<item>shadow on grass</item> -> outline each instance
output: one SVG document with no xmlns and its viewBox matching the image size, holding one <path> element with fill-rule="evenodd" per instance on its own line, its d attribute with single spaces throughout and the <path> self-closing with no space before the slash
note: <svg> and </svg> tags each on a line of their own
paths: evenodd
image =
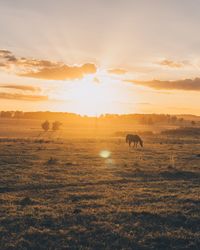
<svg viewBox="0 0 200 250">
<path fill-rule="evenodd" d="M 165 215 L 161 215 L 144 212 L 115 212 L 117 213 L 85 214 L 84 213 L 74 214 L 69 213 L 61 216 L 51 215 L 46 215 L 42 217 L 26 216 L 22 218 L 9 218 L 1 220 L 2 229 L 4 226 L 4 238 L 0 245 L 1 249 L 7 250 L 8 249 L 137 249 L 197 249 L 200 242 L 198 235 L 200 228 L 200 218 L 193 219 L 179 213 Z M 12 234 L 12 240 L 9 238 Z M 176 235 L 172 234 L 176 231 Z M 12 248 L 10 245 L 12 241 Z"/>
<path fill-rule="evenodd" d="M 69 200 L 73 202 L 78 202 L 82 200 L 95 200 L 100 199 L 103 197 L 99 195 L 91 195 L 87 194 L 83 194 L 81 195 L 71 195 L 69 196 Z"/>
<path fill-rule="evenodd" d="M 174 169 L 176 170 L 168 171 L 164 171 L 160 173 L 160 176 L 166 179 L 170 179 L 181 180 L 179 179 L 186 180 L 199 179 L 200 181 L 200 173 L 190 171 L 178 170 Z"/>
<path fill-rule="evenodd" d="M 187 171 L 174 169 L 170 170 L 162 171 L 154 171 L 156 172 L 150 171 L 145 171 L 138 169 L 131 171 L 121 171 L 117 173 L 117 175 L 127 179 L 134 178 L 140 178 L 144 180 L 154 181 L 158 180 L 159 181 L 164 179 L 169 180 L 199 180 L 200 182 L 200 173 L 198 172 Z"/>
<path fill-rule="evenodd" d="M 11 249 L 122 249 L 122 247 L 125 249 L 141 249 L 135 241 L 134 239 L 130 239 L 127 237 L 123 236 L 119 233 L 114 231 L 106 224 L 100 223 L 96 216 L 90 215 L 79 214 L 77 215 L 69 215 L 62 218 L 44 218 L 40 220 L 38 219 L 23 218 L 24 224 L 20 229 L 19 224 L 21 224 L 20 219 L 16 219 L 16 221 L 8 219 L 7 221 L 4 221 L 2 225 L 5 225 L 8 233 L 4 235 L 4 240 L 0 245 L 4 250 Z M 5 240 L 11 232 L 18 234 L 13 234 L 14 238 L 12 240 L 12 247 L 9 245 L 11 240 L 7 241 Z M 13 227 L 14 221 L 17 226 Z M 11 227 L 10 222 L 12 225 Z"/>
</svg>

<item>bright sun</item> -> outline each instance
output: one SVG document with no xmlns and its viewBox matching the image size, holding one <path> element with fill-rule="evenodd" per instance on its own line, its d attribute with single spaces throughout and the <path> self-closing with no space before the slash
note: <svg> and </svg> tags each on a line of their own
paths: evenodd
<svg viewBox="0 0 200 250">
<path fill-rule="evenodd" d="M 102 113 L 106 108 L 107 104 L 105 103 L 109 102 L 108 90 L 106 90 L 104 85 L 97 83 L 92 82 L 88 78 L 88 77 L 84 79 L 84 80 L 75 90 L 71 92 L 71 97 L 74 102 L 74 107 L 77 111 L 77 113 L 81 114 L 94 115 L 98 115 Z"/>
<path fill-rule="evenodd" d="M 59 98 L 66 101 L 65 106 L 66 109 L 71 111 L 82 115 L 97 116 L 104 113 L 118 113 L 119 109 L 118 103 L 122 100 L 123 91 L 119 88 L 116 87 L 117 81 L 116 79 L 112 79 L 109 75 L 103 74 L 98 74 L 97 76 L 91 75 L 84 78 L 73 83 L 68 83 L 68 88 L 67 92 L 63 89 L 59 94 Z"/>
</svg>

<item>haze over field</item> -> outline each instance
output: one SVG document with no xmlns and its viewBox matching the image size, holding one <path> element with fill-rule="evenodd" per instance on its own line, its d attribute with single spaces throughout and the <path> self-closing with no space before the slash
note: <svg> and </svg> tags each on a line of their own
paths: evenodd
<svg viewBox="0 0 200 250">
<path fill-rule="evenodd" d="M 22 0 L 0 0 L 0 250 L 181 250 L 200 250 L 200 84 L 200 0 Z"/>
<path fill-rule="evenodd" d="M 160 0 L 144 1 L 123 0 L 99 1 L 95 0 L 51 1 L 47 0 L 41 1 L 13 1 L 0 1 L 0 110 L 23 110 L 27 111 L 42 110 L 73 112 L 84 115 L 98 115 L 104 113 L 150 113 L 193 114 L 200 115 L 200 100 L 199 96 L 200 86 L 200 61 L 199 34 L 200 2 L 196 0 L 191 1 L 183 0 L 170 1 Z"/>
</svg>

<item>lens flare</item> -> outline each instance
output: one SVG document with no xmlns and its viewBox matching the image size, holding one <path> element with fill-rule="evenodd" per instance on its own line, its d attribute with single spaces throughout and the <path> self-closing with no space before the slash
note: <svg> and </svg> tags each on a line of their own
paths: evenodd
<svg viewBox="0 0 200 250">
<path fill-rule="evenodd" d="M 100 152 L 100 156 L 103 158 L 109 158 L 111 154 L 111 152 L 107 150 L 103 150 Z"/>
</svg>

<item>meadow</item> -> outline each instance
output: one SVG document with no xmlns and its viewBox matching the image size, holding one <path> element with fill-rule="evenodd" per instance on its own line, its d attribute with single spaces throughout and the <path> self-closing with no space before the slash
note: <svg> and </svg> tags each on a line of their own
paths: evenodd
<svg viewBox="0 0 200 250">
<path fill-rule="evenodd" d="M 38 122 L 33 123 L 31 130 L 29 125 L 23 128 L 22 123 L 26 125 L 26 121 L 14 121 L 6 126 L 7 120 L 1 122 L 0 143 L 0 250 L 45 249 L 191 249 L 196 250 L 200 248 L 200 137 L 191 136 L 175 137 L 171 135 L 155 134 L 143 137 L 145 148 L 129 149 L 123 137 L 107 136 L 71 136 L 69 130 L 62 137 L 62 133 L 50 135 L 41 134 L 36 138 Z"/>
</svg>

